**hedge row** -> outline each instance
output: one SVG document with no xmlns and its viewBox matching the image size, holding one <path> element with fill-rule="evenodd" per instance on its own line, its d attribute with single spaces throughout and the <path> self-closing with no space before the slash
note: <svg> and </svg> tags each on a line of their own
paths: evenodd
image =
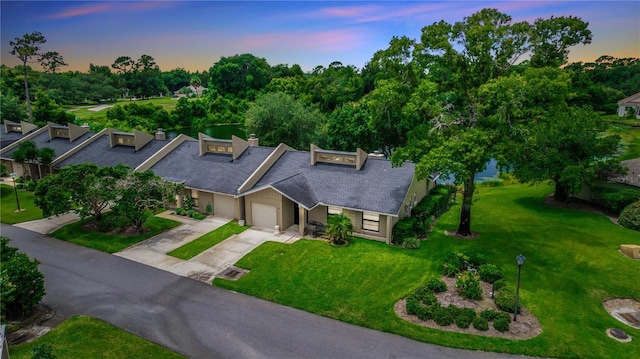
<svg viewBox="0 0 640 359">
<path fill-rule="evenodd" d="M 593 201 L 615 214 L 620 214 L 623 209 L 640 199 L 640 190 L 632 189 L 625 189 L 603 188 L 599 187 L 593 190 Z"/>
<path fill-rule="evenodd" d="M 397 222 L 392 231 L 393 243 L 408 248 L 417 248 L 416 244 L 419 244 L 416 237 L 426 237 L 430 230 L 434 217 L 443 212 L 447 207 L 450 200 L 452 191 L 451 186 L 442 185 L 438 185 L 429 192 L 413 209 L 410 217 L 404 218 Z"/>
</svg>

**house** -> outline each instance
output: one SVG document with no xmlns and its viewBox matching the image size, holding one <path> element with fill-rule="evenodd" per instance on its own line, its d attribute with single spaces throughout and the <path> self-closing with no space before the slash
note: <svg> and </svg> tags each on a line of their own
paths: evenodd
<svg viewBox="0 0 640 359">
<path fill-rule="evenodd" d="M 627 111 L 632 110 L 634 114 L 636 119 L 640 119 L 640 92 L 618 101 L 618 117 L 624 117 L 627 115 Z"/>
<path fill-rule="evenodd" d="M 3 149 L 13 143 L 19 140 L 34 130 L 38 129 L 38 126 L 29 122 L 22 121 L 18 123 L 6 120 L 5 119 L 0 135 L 0 149 Z"/>
<path fill-rule="evenodd" d="M 154 136 L 137 130 L 131 133 L 108 129 L 93 134 L 86 128 L 70 124 L 66 127 L 51 123 L 2 150 L 2 161 L 8 160 L 20 141 L 33 140 L 39 148 L 47 146 L 55 149 L 57 156 L 52 164 L 55 170 L 71 164 L 94 163 L 100 166 L 113 166 L 121 163 L 140 171 L 149 169 L 162 178 L 184 185 L 184 196 L 190 196 L 197 211 L 245 221 L 249 225 L 275 230 L 296 229 L 302 236 L 316 223 L 325 224 L 329 215 L 342 213 L 351 219 L 356 236 L 391 243 L 393 226 L 419 202 L 435 184 L 433 180 L 417 180 L 413 163 L 408 162 L 400 167 L 393 167 L 390 161 L 359 149 L 354 152 L 326 150 L 311 144 L 310 151 L 298 151 L 284 144 L 273 147 L 260 146 L 257 138 L 253 134 L 246 140 L 234 136 L 230 139 L 216 139 L 200 133 L 197 139 L 182 134 L 169 141 L 160 129 Z M 178 206 L 182 206 L 180 195 Z"/>
<path fill-rule="evenodd" d="M 35 177 L 40 175 L 41 167 L 36 163 L 28 163 L 23 166 L 15 165 L 12 155 L 18 147 L 20 143 L 28 141 L 33 141 L 38 149 L 48 147 L 54 150 L 56 158 L 75 148 L 80 144 L 95 134 L 85 126 L 78 126 L 73 124 L 69 124 L 65 126 L 49 122 L 46 126 L 35 130 L 18 140 L 1 149 L 0 152 L 0 159 L 7 167 L 9 172 L 17 173 L 18 177 L 30 174 Z"/>
</svg>

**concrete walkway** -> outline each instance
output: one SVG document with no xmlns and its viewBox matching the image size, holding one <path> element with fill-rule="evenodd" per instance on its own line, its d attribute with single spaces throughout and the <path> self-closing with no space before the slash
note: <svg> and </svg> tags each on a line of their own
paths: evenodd
<svg viewBox="0 0 640 359">
<path fill-rule="evenodd" d="M 114 254 L 121 257 L 182 276 L 198 280 L 210 284 L 216 276 L 218 276 L 259 245 L 267 241 L 275 241 L 283 243 L 292 243 L 301 237 L 296 232 L 286 231 L 282 234 L 277 235 L 260 229 L 250 228 L 238 235 L 233 235 L 190 260 L 183 260 L 165 254 L 204 235 L 232 220 L 227 218 L 211 216 L 203 220 L 195 220 L 181 216 L 172 215 L 170 211 L 166 211 L 157 216 L 174 220 L 184 223 L 183 224 L 154 237 Z"/>
<path fill-rule="evenodd" d="M 174 215 L 171 211 L 166 211 L 156 216 L 177 221 L 183 223 L 178 226 L 114 254 L 120 257 L 179 275 L 211 284 L 214 278 L 233 266 L 237 261 L 263 243 L 267 241 L 275 241 L 283 243 L 291 243 L 301 238 L 296 231 L 286 231 L 281 234 L 276 234 L 272 231 L 252 227 L 237 235 L 233 235 L 190 260 L 184 260 L 167 255 L 167 253 L 208 233 L 231 221 L 232 219 L 216 216 L 210 216 L 202 220 L 195 220 L 187 217 Z M 44 234 L 48 234 L 69 223 L 79 220 L 78 216 L 72 212 L 59 216 L 15 224 L 14 226 Z"/>
</svg>

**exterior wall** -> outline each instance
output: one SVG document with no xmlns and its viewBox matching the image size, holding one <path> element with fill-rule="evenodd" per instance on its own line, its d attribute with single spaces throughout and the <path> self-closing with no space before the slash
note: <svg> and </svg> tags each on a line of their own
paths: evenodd
<svg viewBox="0 0 640 359">
<path fill-rule="evenodd" d="M 214 194 L 209 192 L 199 191 L 198 192 L 198 201 L 199 205 L 198 208 L 201 213 L 208 214 L 207 209 L 207 205 L 211 205 L 211 209 L 213 212 L 214 198 Z"/>
<path fill-rule="evenodd" d="M 399 218 L 403 218 L 411 214 L 411 209 L 424 198 L 427 194 L 436 184 L 432 181 L 422 180 L 418 180 L 414 176 L 414 179 L 403 201 L 403 204 L 400 210 L 399 214 Z"/>
<path fill-rule="evenodd" d="M 246 219 L 246 223 L 249 225 L 253 225 L 252 202 L 260 203 L 274 206 L 276 207 L 277 215 L 278 220 L 277 221 L 281 229 L 285 228 L 283 225 L 283 196 L 275 190 L 269 188 L 245 196 L 244 204 Z M 291 220 L 293 220 L 293 216 L 291 216 Z"/>
<path fill-rule="evenodd" d="M 279 223 L 282 223 L 281 228 L 283 230 L 290 227 L 290 226 L 294 225 L 294 214 L 295 206 L 294 202 L 287 198 L 283 196 L 282 199 L 282 221 L 279 220 Z"/>
<path fill-rule="evenodd" d="M 213 200 L 214 214 L 230 218 L 237 218 L 236 215 L 237 214 L 236 207 L 237 199 L 233 198 L 232 196 L 215 193 L 213 196 Z"/>
<path fill-rule="evenodd" d="M 318 206 L 309 211 L 308 214 L 308 222 L 314 221 L 317 222 L 322 223 L 326 223 L 327 221 L 327 207 L 325 206 Z"/>
</svg>

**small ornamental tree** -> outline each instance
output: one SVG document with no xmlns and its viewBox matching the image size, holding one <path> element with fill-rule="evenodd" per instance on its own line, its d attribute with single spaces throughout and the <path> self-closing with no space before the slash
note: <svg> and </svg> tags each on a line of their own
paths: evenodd
<svg viewBox="0 0 640 359">
<path fill-rule="evenodd" d="M 156 175 L 152 171 L 148 170 L 143 172 L 131 172 L 125 177 L 117 181 L 116 186 L 116 191 L 118 195 L 112 208 L 116 213 L 126 218 L 136 226 L 136 230 L 141 233 L 143 232 L 143 223 L 157 210 L 168 206 L 175 202 L 176 196 L 181 192 L 182 186 L 165 180 Z"/>
<path fill-rule="evenodd" d="M 333 244 L 339 245 L 348 244 L 348 239 L 352 233 L 353 229 L 353 225 L 350 219 L 342 214 L 338 215 L 329 216 L 327 223 L 326 235 L 330 238 Z"/>
<path fill-rule="evenodd" d="M 18 252 L 17 248 L 8 246 L 10 239 L 6 237 L 0 237 L 0 249 L 2 264 L 0 272 L 0 314 L 3 321 L 7 318 L 22 318 L 30 313 L 34 306 L 38 304 L 45 294 L 44 281 L 44 277 L 37 267 L 39 263 L 37 260 L 29 258 L 26 254 Z"/>
</svg>

